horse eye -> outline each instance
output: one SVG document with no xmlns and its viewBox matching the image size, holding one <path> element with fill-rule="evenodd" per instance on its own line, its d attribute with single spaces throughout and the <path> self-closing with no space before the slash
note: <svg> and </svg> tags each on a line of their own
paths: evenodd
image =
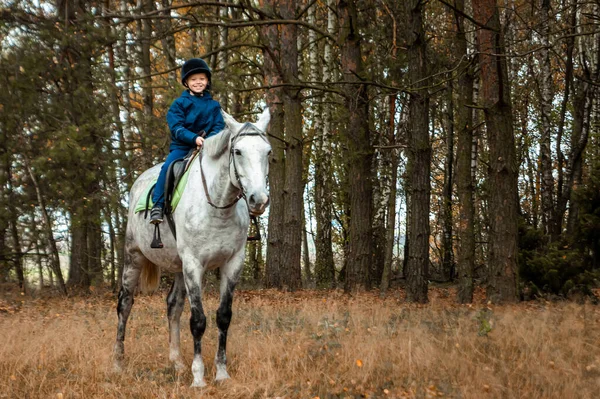
<svg viewBox="0 0 600 399">
<path fill-rule="evenodd" d="M 242 155 L 242 153 L 239 149 L 235 149 L 234 152 L 235 155 Z"/>
<path fill-rule="evenodd" d="M 269 150 L 268 154 L 266 155 L 270 157 L 272 154 L 272 150 Z"/>
</svg>

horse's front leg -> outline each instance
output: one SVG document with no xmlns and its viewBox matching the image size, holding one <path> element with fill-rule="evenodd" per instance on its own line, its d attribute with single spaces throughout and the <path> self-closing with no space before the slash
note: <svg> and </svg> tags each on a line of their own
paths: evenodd
<svg viewBox="0 0 600 399">
<path fill-rule="evenodd" d="M 221 381 L 230 378 L 227 369 L 226 347 L 228 330 L 232 316 L 232 308 L 233 292 L 238 280 L 242 265 L 239 261 L 235 265 L 231 264 L 222 267 L 220 271 L 221 276 L 220 285 L 220 304 L 217 313 L 216 321 L 219 330 L 218 347 L 215 358 L 216 374 L 216 381 Z M 234 269 L 232 274 L 230 269 Z"/>
<path fill-rule="evenodd" d="M 201 283 L 204 270 L 198 262 L 184 262 L 183 269 L 183 275 L 191 310 L 190 327 L 193 338 L 194 346 L 194 356 L 192 364 L 192 368 L 193 380 L 192 387 L 203 387 L 207 385 L 204 379 L 204 373 L 205 369 L 201 353 L 201 340 L 206 328 L 206 319 L 201 300 Z"/>
<path fill-rule="evenodd" d="M 184 282 L 183 273 L 176 273 L 171 289 L 167 297 L 167 311 L 169 326 L 169 345 L 170 349 L 169 358 L 173 363 L 176 370 L 181 370 L 184 366 L 181 356 L 180 349 L 180 319 L 184 304 L 186 291 Z"/>
</svg>

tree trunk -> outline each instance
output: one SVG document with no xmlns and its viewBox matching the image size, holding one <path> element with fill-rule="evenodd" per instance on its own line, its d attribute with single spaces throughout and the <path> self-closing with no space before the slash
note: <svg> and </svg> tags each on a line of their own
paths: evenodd
<svg viewBox="0 0 600 399">
<path fill-rule="evenodd" d="M 481 102 L 483 106 L 489 142 L 489 164 L 488 175 L 490 196 L 489 200 L 490 218 L 489 251 L 489 269 L 487 293 L 488 298 L 495 303 L 514 302 L 518 299 L 516 281 L 518 248 L 517 237 L 518 195 L 517 184 L 518 166 L 516 161 L 515 142 L 512 120 L 512 109 L 506 59 L 500 25 L 499 10 L 495 0 L 481 0 L 473 4 L 475 20 L 486 27 L 477 30 L 477 40 L 479 48 L 479 62 L 481 70 Z"/>
<path fill-rule="evenodd" d="M 303 148 L 301 104 L 300 91 L 295 88 L 285 87 L 283 91 L 284 120 L 285 138 L 287 144 L 285 152 L 285 178 L 283 199 L 284 199 L 282 258 L 285 272 L 281 275 L 283 287 L 294 291 L 302 286 L 301 271 L 302 222 L 303 206 Z M 298 77 L 297 24 L 286 24 L 280 27 L 281 53 L 281 67 L 284 83 L 297 83 Z M 291 20 L 296 18 L 295 1 L 291 0 L 280 0 L 280 11 L 282 18 Z"/>
<path fill-rule="evenodd" d="M 6 182 L 6 192 L 8 200 L 7 206 L 8 214 L 8 226 L 12 240 L 13 250 L 12 249 L 13 255 L 10 257 L 16 272 L 19 286 L 24 292 L 27 288 L 24 274 L 23 259 L 23 255 L 21 247 L 20 236 L 18 229 L 18 217 L 20 213 L 17 211 L 16 202 L 14 195 L 14 191 L 12 171 L 10 161 L 5 164 L 5 173 L 7 177 Z"/>
<path fill-rule="evenodd" d="M 117 277 L 115 289 L 112 291 L 117 292 L 121 289 L 122 276 L 124 265 L 124 256 L 125 235 L 126 225 L 125 218 L 121 217 L 121 207 L 117 207 L 115 213 L 115 224 L 117 227 L 117 241 L 116 245 L 117 259 Z"/>
<path fill-rule="evenodd" d="M 140 142 L 143 156 L 141 157 L 143 170 L 147 169 L 153 166 L 152 146 L 148 135 L 152 128 L 152 124 L 154 108 L 154 96 L 152 84 L 152 63 L 151 56 L 152 34 L 153 29 L 152 24 L 152 19 L 148 18 L 143 18 L 138 21 L 137 41 L 139 46 L 138 51 L 138 65 L 142 72 L 141 87 L 142 107 L 139 113 L 138 121 L 141 125 L 137 130 L 140 137 Z M 137 0 L 137 7 L 141 13 L 151 13 L 154 9 L 154 1 L 150 0 Z"/>
<path fill-rule="evenodd" d="M 163 20 L 159 18 L 158 21 L 161 21 L 161 41 L 163 49 L 163 53 L 165 56 L 167 62 L 167 66 L 171 71 L 169 75 L 171 81 L 174 83 L 178 81 L 177 64 L 177 56 L 175 38 L 174 34 L 172 31 L 172 21 L 169 17 L 170 15 L 170 11 L 164 11 L 161 16 L 168 17 Z M 161 0 L 162 8 L 167 9 L 172 6 L 173 0 Z"/>
<path fill-rule="evenodd" d="M 54 287 L 55 286 L 54 282 L 54 278 L 53 276 L 54 274 L 52 270 L 48 264 L 46 264 L 47 268 L 48 275 L 49 279 L 49 285 L 50 287 Z"/>
<path fill-rule="evenodd" d="M 561 148 L 565 125 L 567 117 L 567 112 L 571 91 L 573 84 L 573 72 L 574 68 L 573 57 L 577 27 L 577 16 L 578 0 L 572 0 L 570 7 L 570 12 L 566 14 L 569 19 L 569 27 L 567 31 L 566 46 L 565 76 L 564 81 L 564 91 L 561 104 L 560 113 L 560 118 L 557 133 L 556 142 L 557 164 L 557 200 L 553 222 L 552 241 L 558 240 L 562 233 L 564 215 L 566 211 L 567 202 L 569 197 L 565 195 L 564 176 L 564 172 L 565 158 Z"/>
<path fill-rule="evenodd" d="M 249 267 L 252 272 L 253 277 L 255 282 L 260 282 L 260 268 L 258 264 L 256 255 L 257 249 L 257 242 L 251 242 L 247 247 L 246 259 Z M 255 230 L 252 227 L 251 230 Z M 255 233 L 249 233 L 254 235 Z"/>
<path fill-rule="evenodd" d="M 67 290 L 60 266 L 60 262 L 59 253 L 53 233 L 53 224 L 47 211 L 47 207 L 35 174 L 31 168 L 30 163 L 27 157 L 23 156 L 26 168 L 32 183 L 35 189 L 38 203 L 43 219 L 43 228 L 50 251 L 50 266 L 58 280 L 60 290 L 63 295 L 67 296 Z"/>
<path fill-rule="evenodd" d="M 343 85 L 344 104 L 348 125 L 343 134 L 346 154 L 345 159 L 348 165 L 350 212 L 348 252 L 345 287 L 346 292 L 356 291 L 360 284 L 364 286 L 367 282 L 369 266 L 372 260 L 372 165 L 373 149 L 370 136 L 368 117 L 368 102 L 367 85 L 360 83 L 364 73 L 363 68 L 358 21 L 358 15 L 355 0 L 340 0 L 337 5 L 339 24 L 339 42 L 341 54 L 341 64 L 344 81 L 355 83 Z"/>
<path fill-rule="evenodd" d="M 569 211 L 567 221 L 567 237 L 573 237 L 575 233 L 578 220 L 579 208 L 577 201 L 574 201 L 573 195 L 582 182 L 582 178 L 584 159 L 584 153 L 589 139 L 590 127 L 590 118 L 593 101 L 594 90 L 587 81 L 578 83 L 579 89 L 574 100 L 574 115 L 573 132 L 571 138 L 571 150 L 569 158 L 569 172 L 564 194 L 569 200 Z"/>
<path fill-rule="evenodd" d="M 14 250 L 13 260 L 15 269 L 16 270 L 19 287 L 25 293 L 27 289 L 27 283 L 25 279 L 24 273 L 23 256 L 21 245 L 20 237 L 17 224 L 17 213 L 14 213 L 14 217 L 11 221 L 10 226 Z"/>
<path fill-rule="evenodd" d="M 309 251 L 308 238 L 308 227 L 305 219 L 303 216 L 302 243 L 302 261 L 304 268 L 307 285 L 312 283 L 314 279 L 313 273 L 311 269 L 310 255 Z"/>
<path fill-rule="evenodd" d="M 219 26 L 219 47 L 222 49 L 217 56 L 218 58 L 217 67 L 218 76 L 222 84 L 227 83 L 227 68 L 229 52 L 225 49 L 223 49 L 228 43 L 228 36 L 229 30 L 226 25 Z M 222 108 L 228 110 L 229 108 L 229 90 L 224 90 L 219 97 Z M 221 22 L 227 22 L 229 11 L 229 7 L 219 7 L 219 11 L 218 11 Z M 226 2 L 226 0 L 221 0 L 222 2 Z"/>
<path fill-rule="evenodd" d="M 36 260 L 38 271 L 38 291 L 42 291 L 44 287 L 43 262 L 42 257 L 43 257 L 39 243 L 36 238 L 36 242 L 35 246 L 37 249 Z M 34 221 L 34 225 L 35 223 L 35 219 L 31 219 Z"/>
<path fill-rule="evenodd" d="M 458 232 L 458 250 L 457 275 L 458 279 L 457 302 L 462 303 L 472 303 L 474 286 L 473 279 L 475 255 L 474 212 L 473 184 L 474 178 L 471 164 L 473 145 L 473 124 L 472 111 L 468 106 L 473 103 L 473 80 L 472 69 L 467 67 L 468 46 L 464 18 L 458 11 L 455 15 L 457 28 L 455 40 L 456 44 L 456 53 L 464 60 L 460 62 L 463 67 L 458 69 L 468 68 L 459 77 L 457 93 L 456 129 L 458 133 L 457 150 L 457 190 L 459 214 Z M 460 12 L 464 11 L 464 0 L 458 0 L 455 4 Z"/>
<path fill-rule="evenodd" d="M 407 271 L 407 300 L 410 302 L 427 303 L 428 297 L 429 249 L 430 227 L 429 223 L 431 182 L 430 178 L 431 146 L 429 136 L 429 95 L 426 89 L 418 89 L 427 85 L 428 67 L 425 32 L 423 25 L 423 3 L 419 0 L 411 0 L 405 2 L 408 19 L 407 32 L 408 52 L 408 72 L 411 88 L 409 107 L 409 157 L 408 172 L 411 209 L 409 223 L 409 245 Z"/>
<path fill-rule="evenodd" d="M 396 204 L 397 190 L 398 168 L 399 158 L 398 154 L 399 150 L 391 148 L 389 157 L 390 165 L 390 189 L 387 206 L 386 217 L 385 252 L 384 265 L 380 285 L 380 296 L 385 296 L 389 287 L 393 258 L 396 221 Z M 395 122 L 397 94 L 389 96 L 389 104 L 388 141 L 392 145 L 396 143 L 396 126 Z"/>
<path fill-rule="evenodd" d="M 591 127 L 591 116 L 597 88 L 589 83 L 597 81 L 600 77 L 600 35 L 591 36 L 591 44 L 588 38 L 582 37 L 578 38 L 579 56 L 582 65 L 583 79 L 578 82 L 574 101 L 573 130 L 571 138 L 571 146 L 567 182 L 564 192 L 564 204 L 569 198 L 569 210 L 567 222 L 567 236 L 573 237 L 576 232 L 579 216 L 579 203 L 575 201 L 574 194 L 582 182 L 584 155 L 589 139 Z"/>
<path fill-rule="evenodd" d="M 120 159 L 119 169 L 123 170 L 123 179 L 128 188 L 133 185 L 135 175 L 133 171 L 134 153 L 131 149 L 134 143 L 133 136 L 133 116 L 134 112 L 131 103 L 131 86 L 135 80 L 132 74 L 131 59 L 128 42 L 128 35 L 126 29 L 122 29 L 119 35 L 117 48 L 118 54 L 123 66 L 123 73 L 125 81 L 121 88 L 121 95 L 124 112 L 124 122 L 122 125 L 122 129 L 117 132 L 122 133 L 119 137 Z M 113 96 L 113 106 L 114 120 L 117 121 L 117 129 L 119 126 L 121 113 L 119 106 L 117 93 L 115 64 L 108 62 L 111 69 L 111 79 L 114 83 L 115 92 Z M 127 4 L 123 0 L 120 10 L 123 14 L 127 14 Z"/>
<path fill-rule="evenodd" d="M 325 93 L 324 104 L 320 105 L 318 109 L 323 111 L 314 116 L 319 120 L 322 115 L 322 131 L 316 130 L 314 173 L 315 179 L 314 188 L 316 231 L 315 248 L 316 252 L 315 265 L 315 275 L 317 287 L 335 287 L 335 267 L 332 246 L 332 176 L 333 170 L 331 160 L 332 149 L 331 144 L 332 127 L 331 106 L 331 93 Z M 331 43 L 327 40 L 324 45 L 323 56 L 323 82 L 330 83 L 333 79 L 333 67 Z M 335 18 L 334 11 L 334 0 L 328 0 L 327 31 L 333 35 Z"/>
<path fill-rule="evenodd" d="M 373 222 L 372 226 L 373 240 L 373 253 L 366 279 L 365 285 L 369 290 L 374 283 L 380 283 L 384 272 L 385 266 L 387 227 L 387 214 L 392 188 L 395 183 L 392 179 L 391 157 L 392 151 L 382 148 L 381 150 L 374 153 L 372 170 L 374 170 L 373 175 L 379 177 L 373 181 Z M 384 122 L 381 127 L 382 133 L 373 137 L 373 145 L 381 147 L 393 144 L 389 132 L 387 132 L 389 125 Z M 374 103 L 372 107 L 372 112 L 376 112 L 378 108 L 381 109 L 385 108 L 384 102 L 390 105 L 386 98 L 382 98 Z M 369 129 L 374 132 L 377 128 L 370 126 Z M 384 111 L 380 114 L 389 113 Z"/>
<path fill-rule="evenodd" d="M 412 217 L 412 212 L 411 197 L 409 185 L 409 180 L 407 175 L 404 180 L 405 193 L 406 201 L 406 211 L 405 224 L 406 228 L 405 235 L 405 239 L 403 251 L 402 276 L 407 280 L 408 273 L 409 251 L 410 249 L 411 225 L 410 221 Z M 410 159 L 410 155 L 408 155 L 407 159 Z"/>
<path fill-rule="evenodd" d="M 90 284 L 96 286 L 101 286 L 103 283 L 103 268 L 101 259 L 103 239 L 101 225 L 101 214 L 102 204 L 98 195 L 96 194 L 91 199 L 90 204 L 86 211 L 88 230 L 87 228 L 88 268 L 90 275 Z M 94 183 L 92 188 L 87 192 L 96 193 L 100 192 L 99 184 Z"/>
<path fill-rule="evenodd" d="M 6 242 L 10 216 L 7 212 L 0 212 L 0 283 L 4 283 L 8 280 L 8 276 L 10 268 L 9 257 L 9 248 Z M 10 201 L 8 188 L 9 168 L 9 164 L 11 157 L 8 152 L 6 147 L 7 143 L 3 140 L 0 144 L 0 209 L 7 209 Z M 0 128 L 4 131 L 6 131 L 5 125 Z"/>
<path fill-rule="evenodd" d="M 89 287 L 91 282 L 89 276 L 87 259 L 88 261 L 87 246 L 87 226 L 84 219 L 80 218 L 79 213 L 71 213 L 71 246 L 70 251 L 69 274 L 67 284 L 70 286 Z"/>
<path fill-rule="evenodd" d="M 442 258 L 442 277 L 443 281 L 449 281 L 454 279 L 455 271 L 453 252 L 453 211 L 452 207 L 453 201 L 453 187 L 454 145 L 454 115 L 453 96 L 454 90 L 452 81 L 448 82 L 447 118 L 446 141 L 446 157 L 445 161 L 442 211 L 443 225 Z"/>
<path fill-rule="evenodd" d="M 110 275 L 110 286 L 113 291 L 115 290 L 117 284 L 116 279 L 117 272 L 116 249 L 116 235 L 113 218 L 112 212 L 110 203 L 106 208 L 106 217 L 109 230 L 109 253 Z"/>
<path fill-rule="evenodd" d="M 257 283 L 261 281 L 261 273 L 264 266 L 263 252 L 262 241 L 258 241 L 256 244 L 256 266 L 253 273 L 254 279 Z"/>
<path fill-rule="evenodd" d="M 540 147 L 540 161 L 541 175 L 542 219 L 544 231 L 547 235 L 551 235 L 551 230 L 552 216 L 555 212 L 554 207 L 554 184 L 551 145 L 552 126 L 551 123 L 551 115 L 553 107 L 553 95 L 552 91 L 553 79 L 550 56 L 550 0 L 542 0 L 541 15 L 541 40 L 542 48 L 540 54 L 541 58 L 540 95 L 541 126 Z"/>
<path fill-rule="evenodd" d="M 66 72 L 63 78 L 66 96 L 69 106 L 65 111 L 70 125 L 78 133 L 75 137 L 75 144 L 79 146 L 82 154 L 77 161 L 77 166 L 75 176 L 78 186 L 69 205 L 71 217 L 72 248 L 69 283 L 88 287 L 94 277 L 89 273 L 98 273 L 100 266 L 100 242 L 98 238 L 100 233 L 100 215 L 99 186 L 100 174 L 104 167 L 102 163 L 103 139 L 100 134 L 102 129 L 96 113 L 89 111 L 96 107 L 92 73 L 92 49 L 87 44 L 87 34 L 89 34 L 89 26 L 86 22 L 87 14 L 86 9 L 87 3 L 73 0 L 58 1 L 57 12 L 62 21 L 64 16 L 65 44 L 62 49 Z"/>
<path fill-rule="evenodd" d="M 8 223 L 4 220 L 2 220 L 2 225 L 0 225 L 0 283 L 6 283 L 8 279 L 8 276 L 10 268 L 7 251 L 8 249 L 6 243 L 6 233 L 8 226 L 4 223 Z"/>
<path fill-rule="evenodd" d="M 271 115 L 269 130 L 272 146 L 272 154 L 269 172 L 270 196 L 270 202 L 268 228 L 267 257 L 265 275 L 265 287 L 270 288 L 281 288 L 281 275 L 284 271 L 283 263 L 287 260 L 282 258 L 284 226 L 283 224 L 284 212 L 285 154 L 286 142 L 284 138 L 284 114 L 282 94 L 282 89 L 277 87 L 267 90 L 266 99 Z M 264 77 L 266 86 L 282 84 L 279 64 L 280 56 L 278 27 L 274 25 L 266 25 L 258 30 L 265 45 L 263 52 L 264 62 Z M 278 5 L 278 0 L 265 0 L 264 5 L 265 11 L 271 13 Z"/>
</svg>

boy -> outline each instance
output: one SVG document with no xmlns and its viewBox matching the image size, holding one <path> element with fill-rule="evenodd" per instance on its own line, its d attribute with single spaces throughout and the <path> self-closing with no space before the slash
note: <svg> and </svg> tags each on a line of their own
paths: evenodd
<svg viewBox="0 0 600 399">
<path fill-rule="evenodd" d="M 209 91 L 211 82 L 211 71 L 205 61 L 199 58 L 192 58 L 184 63 L 181 70 L 181 82 L 187 89 L 172 104 L 167 115 L 167 120 L 171 134 L 170 152 L 162 167 L 154 190 L 152 199 L 154 205 L 151 211 L 150 224 L 158 224 L 163 221 L 164 193 L 166 174 L 169 166 L 173 161 L 185 157 L 192 148 L 202 146 L 205 137 L 209 137 L 222 131 L 225 125 L 221 112 L 220 104 L 212 98 Z"/>
</svg>

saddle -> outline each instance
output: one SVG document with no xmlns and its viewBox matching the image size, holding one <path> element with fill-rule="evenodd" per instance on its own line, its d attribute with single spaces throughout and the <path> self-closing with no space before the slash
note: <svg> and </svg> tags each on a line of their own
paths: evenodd
<svg viewBox="0 0 600 399">
<path fill-rule="evenodd" d="M 184 158 L 178 159 L 172 162 L 169 166 L 166 173 L 164 194 L 165 198 L 164 207 L 163 211 L 165 216 L 174 235 L 175 235 L 175 226 L 172 220 L 173 206 L 173 199 L 175 190 L 196 154 L 198 150 L 195 148 L 190 150 Z M 154 191 L 155 183 L 146 196 L 144 219 L 147 219 L 148 213 L 150 206 L 150 200 Z"/>
<path fill-rule="evenodd" d="M 164 215 L 171 215 L 173 211 L 172 202 L 174 193 L 176 188 L 195 155 L 198 150 L 195 148 L 190 150 L 186 156 L 171 163 L 167 171 L 165 183 L 165 198 Z"/>
</svg>

